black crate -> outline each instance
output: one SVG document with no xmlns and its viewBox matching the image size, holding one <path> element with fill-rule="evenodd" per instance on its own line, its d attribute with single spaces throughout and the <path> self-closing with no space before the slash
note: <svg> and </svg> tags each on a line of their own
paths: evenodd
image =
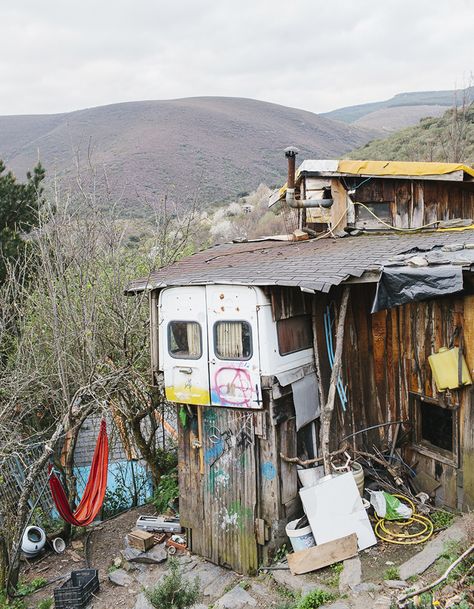
<svg viewBox="0 0 474 609">
<path fill-rule="evenodd" d="M 85 569 L 71 572 L 71 576 L 61 587 L 54 590 L 55 609 L 85 609 L 89 603 L 93 593 L 97 592 L 99 588 L 98 570 L 93 569 Z"/>
</svg>

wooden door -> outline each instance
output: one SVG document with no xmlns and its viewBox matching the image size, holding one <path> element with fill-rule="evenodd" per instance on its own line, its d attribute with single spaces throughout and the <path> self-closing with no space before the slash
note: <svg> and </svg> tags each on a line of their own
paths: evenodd
<svg viewBox="0 0 474 609">
<path fill-rule="evenodd" d="M 191 448 L 198 432 L 197 417 L 193 417 L 193 425 L 180 434 L 180 512 L 183 525 L 190 528 L 191 550 L 218 564 L 231 568 L 240 573 L 247 574 L 255 573 L 258 567 L 258 556 L 255 526 L 257 495 L 257 476 L 254 413 L 241 410 L 198 406 L 202 411 L 202 440 L 204 452 L 204 473 L 200 475 L 197 451 Z"/>
</svg>

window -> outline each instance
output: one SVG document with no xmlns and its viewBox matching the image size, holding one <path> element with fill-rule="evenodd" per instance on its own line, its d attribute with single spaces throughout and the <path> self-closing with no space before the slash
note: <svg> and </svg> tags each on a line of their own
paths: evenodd
<svg viewBox="0 0 474 609">
<path fill-rule="evenodd" d="M 312 347 L 312 336 L 311 315 L 301 315 L 277 321 L 277 332 L 279 349 L 280 355 L 285 355 Z"/>
<path fill-rule="evenodd" d="M 252 338 L 251 327 L 249 323 L 245 321 L 220 321 L 215 323 L 214 328 L 214 337 L 215 353 L 219 359 L 230 360 L 248 360 L 252 355 Z"/>
<path fill-rule="evenodd" d="M 420 403 L 421 427 L 421 440 L 439 448 L 452 452 L 453 446 L 453 411 L 449 409 L 448 409 L 424 402 Z"/>
<path fill-rule="evenodd" d="M 456 464 L 458 459 L 457 441 L 458 433 L 458 414 L 457 409 L 450 407 L 442 407 L 437 401 L 418 394 L 411 393 L 410 398 L 412 413 L 412 417 L 414 421 L 414 443 L 418 451 L 450 464 Z"/>
<path fill-rule="evenodd" d="M 196 322 L 192 321 L 171 321 L 168 326 L 168 349 L 171 356 L 178 359 L 199 359 L 202 354 L 201 326 Z"/>
<path fill-rule="evenodd" d="M 356 205 L 356 225 L 361 228 L 365 227 L 370 228 L 380 228 L 382 225 L 379 219 L 388 224 L 392 225 L 393 223 L 391 214 L 390 203 L 382 202 L 364 202 L 365 208 L 361 205 Z"/>
</svg>

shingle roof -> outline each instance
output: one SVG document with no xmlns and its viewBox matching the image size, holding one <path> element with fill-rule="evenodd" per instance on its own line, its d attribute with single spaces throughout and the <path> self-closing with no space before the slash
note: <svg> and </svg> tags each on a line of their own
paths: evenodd
<svg viewBox="0 0 474 609">
<path fill-rule="evenodd" d="M 127 293 L 168 286 L 199 285 L 223 283 L 246 285 L 275 285 L 297 287 L 318 291 L 327 292 L 333 287 L 348 279 L 361 277 L 365 271 L 380 271 L 385 263 L 389 263 L 391 257 L 412 251 L 427 251 L 447 245 L 468 244 L 474 248 L 474 230 L 448 232 L 436 231 L 411 234 L 390 234 L 364 235 L 335 239 L 317 239 L 296 242 L 266 241 L 224 244 L 202 251 L 161 269 L 144 278 L 133 281 L 126 288 Z M 455 263 L 469 268 L 474 265 L 474 249 L 465 249 L 466 256 Z M 450 257 L 456 258 L 454 251 Z"/>
</svg>

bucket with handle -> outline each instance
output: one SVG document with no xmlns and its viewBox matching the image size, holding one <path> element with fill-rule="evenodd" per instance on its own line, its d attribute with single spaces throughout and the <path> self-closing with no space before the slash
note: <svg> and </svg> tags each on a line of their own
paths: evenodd
<svg viewBox="0 0 474 609">
<path fill-rule="evenodd" d="M 296 519 L 288 523 L 286 527 L 286 533 L 291 543 L 293 550 L 296 552 L 312 547 L 316 545 L 312 531 L 309 525 L 297 528 L 302 519 Z"/>
</svg>

